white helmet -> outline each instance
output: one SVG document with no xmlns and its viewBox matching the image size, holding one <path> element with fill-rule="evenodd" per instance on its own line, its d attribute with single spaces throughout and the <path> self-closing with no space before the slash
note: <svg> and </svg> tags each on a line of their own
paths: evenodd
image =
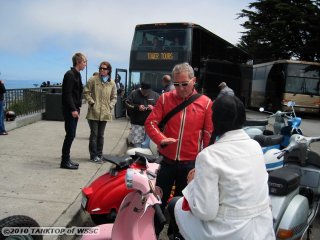
<svg viewBox="0 0 320 240">
<path fill-rule="evenodd" d="M 283 166 L 283 162 L 284 158 L 282 157 L 279 159 L 276 157 L 282 152 L 278 149 L 273 148 L 264 153 L 264 158 L 266 166 L 267 171 L 271 171 L 276 169 L 284 167 Z"/>
</svg>

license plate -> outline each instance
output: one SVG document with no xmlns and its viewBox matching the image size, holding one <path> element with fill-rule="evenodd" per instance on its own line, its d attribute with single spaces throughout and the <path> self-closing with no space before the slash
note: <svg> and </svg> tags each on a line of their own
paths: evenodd
<svg viewBox="0 0 320 240">
<path fill-rule="evenodd" d="M 86 209 L 87 200 L 88 200 L 86 196 L 83 195 L 82 197 L 81 204 L 82 208 L 85 209 Z"/>
</svg>

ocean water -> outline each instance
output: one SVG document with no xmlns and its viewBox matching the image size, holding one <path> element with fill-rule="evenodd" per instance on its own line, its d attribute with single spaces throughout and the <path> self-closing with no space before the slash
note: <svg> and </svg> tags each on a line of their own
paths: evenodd
<svg viewBox="0 0 320 240">
<path fill-rule="evenodd" d="M 4 84 L 7 90 L 8 89 L 15 89 L 32 88 L 39 88 L 43 81 L 35 80 L 4 80 Z M 52 84 L 56 84 L 61 82 L 49 82 Z"/>
</svg>

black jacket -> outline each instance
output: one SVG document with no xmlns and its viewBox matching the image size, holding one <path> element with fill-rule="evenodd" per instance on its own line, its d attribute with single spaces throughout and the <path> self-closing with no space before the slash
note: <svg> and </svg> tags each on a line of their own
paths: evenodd
<svg viewBox="0 0 320 240">
<path fill-rule="evenodd" d="M 72 70 L 67 71 L 64 76 L 63 80 L 62 89 L 62 106 L 64 110 L 69 111 L 76 111 L 80 109 L 82 103 L 82 99 L 83 85 L 81 79 L 81 74 L 73 68 L 70 69 Z"/>
<path fill-rule="evenodd" d="M 152 110 L 140 111 L 139 110 L 139 106 L 142 105 L 146 106 L 151 105 L 155 105 L 159 97 L 159 94 L 153 91 L 151 91 L 148 97 L 143 96 L 140 90 L 141 89 L 137 89 L 132 92 L 131 93 L 128 97 L 125 102 L 126 104 L 128 115 L 129 115 L 131 124 L 140 125 L 140 126 L 144 126 L 145 121 L 150 113 L 151 111 Z"/>
<path fill-rule="evenodd" d="M 0 101 L 3 101 L 4 99 L 4 94 L 6 91 L 6 89 L 3 83 L 0 83 Z"/>
</svg>

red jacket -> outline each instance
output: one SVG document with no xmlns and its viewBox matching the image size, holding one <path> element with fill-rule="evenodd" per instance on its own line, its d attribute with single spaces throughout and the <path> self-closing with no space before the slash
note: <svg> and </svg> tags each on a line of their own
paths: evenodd
<svg viewBox="0 0 320 240">
<path fill-rule="evenodd" d="M 212 117 L 212 101 L 207 96 L 203 95 L 189 105 L 184 109 L 173 116 L 167 123 L 162 134 L 158 126 L 158 125 L 163 118 L 174 108 L 184 101 L 174 90 L 161 95 L 154 108 L 146 120 L 145 125 L 145 130 L 150 137 L 159 147 L 159 152 L 166 157 L 173 160 L 194 160 L 199 152 L 208 145 L 213 130 Z M 159 146 L 161 141 L 165 138 L 176 138 L 178 141 L 163 148 Z M 193 94 L 198 93 L 194 90 Z"/>
</svg>

